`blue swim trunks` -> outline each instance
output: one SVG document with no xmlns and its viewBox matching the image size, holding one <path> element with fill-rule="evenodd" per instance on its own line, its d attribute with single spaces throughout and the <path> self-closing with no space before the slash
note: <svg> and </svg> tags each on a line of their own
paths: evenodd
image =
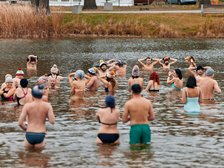
<svg viewBox="0 0 224 168">
<path fill-rule="evenodd" d="M 26 135 L 25 135 L 28 142 L 32 145 L 39 144 L 43 142 L 45 137 L 45 133 L 41 133 L 31 132 L 26 132 Z"/>
<path fill-rule="evenodd" d="M 137 125 L 132 125 L 130 131 L 130 144 L 150 144 L 151 140 L 151 130 L 149 125 L 147 124 L 135 124 Z"/>
</svg>

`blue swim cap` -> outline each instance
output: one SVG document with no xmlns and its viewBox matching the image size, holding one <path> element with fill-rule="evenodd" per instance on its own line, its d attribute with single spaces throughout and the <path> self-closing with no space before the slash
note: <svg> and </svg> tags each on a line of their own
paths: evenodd
<svg viewBox="0 0 224 168">
<path fill-rule="evenodd" d="M 115 100 L 114 96 L 110 95 L 108 96 L 106 96 L 105 101 L 106 107 L 114 108 L 116 104 L 115 105 Z"/>
<path fill-rule="evenodd" d="M 44 93 L 44 85 L 37 85 L 33 87 L 32 91 L 32 95 L 34 98 L 41 99 Z"/>
<path fill-rule="evenodd" d="M 94 68 L 90 68 L 88 69 L 88 73 L 90 73 L 92 75 L 96 75 L 96 70 L 95 72 Z"/>
<path fill-rule="evenodd" d="M 77 70 L 75 73 L 75 78 L 80 78 L 81 80 L 85 78 L 85 74 L 84 71 L 80 70 Z"/>
</svg>

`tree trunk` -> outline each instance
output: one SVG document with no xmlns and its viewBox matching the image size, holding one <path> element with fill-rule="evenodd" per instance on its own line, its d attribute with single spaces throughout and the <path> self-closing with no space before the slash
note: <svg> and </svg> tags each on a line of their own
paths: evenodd
<svg viewBox="0 0 224 168">
<path fill-rule="evenodd" d="M 44 13 L 49 14 L 50 14 L 49 0 L 39 0 L 39 10 L 42 10 Z"/>
<path fill-rule="evenodd" d="M 41 12 L 46 14 L 50 14 L 49 0 L 31 0 L 31 5 L 35 8 L 36 12 Z"/>
<path fill-rule="evenodd" d="M 94 0 L 84 0 L 84 5 L 83 9 L 96 9 L 97 8 L 96 3 L 96 1 Z"/>
</svg>

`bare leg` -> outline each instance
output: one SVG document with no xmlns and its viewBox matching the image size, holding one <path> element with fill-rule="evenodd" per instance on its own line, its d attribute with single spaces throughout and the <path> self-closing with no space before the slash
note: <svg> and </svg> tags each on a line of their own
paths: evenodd
<svg viewBox="0 0 224 168">
<path fill-rule="evenodd" d="M 24 145 L 25 149 L 29 150 L 34 148 L 34 145 L 31 145 L 25 138 L 24 143 Z"/>
<path fill-rule="evenodd" d="M 102 144 L 103 143 L 97 136 L 96 140 L 96 144 Z"/>
<path fill-rule="evenodd" d="M 45 142 L 43 140 L 43 142 L 39 144 L 35 144 L 34 146 L 35 150 L 36 150 L 40 151 L 43 150 L 45 146 Z"/>
</svg>

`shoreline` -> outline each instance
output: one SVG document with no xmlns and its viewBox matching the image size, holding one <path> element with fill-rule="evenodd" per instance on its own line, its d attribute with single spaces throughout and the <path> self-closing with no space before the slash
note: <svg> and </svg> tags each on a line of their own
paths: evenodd
<svg viewBox="0 0 224 168">
<path fill-rule="evenodd" d="M 108 14 L 99 14 L 95 13 L 91 14 L 81 14 L 55 13 L 49 16 L 35 12 L 30 6 L 0 6 L 0 28 L 0 39 L 57 39 L 82 37 L 103 38 L 143 38 L 150 39 L 173 38 L 181 38 L 185 39 L 189 38 L 200 39 L 212 39 L 210 38 L 220 39 L 224 39 L 224 14 L 206 14 L 204 17 L 199 14 L 121 14 L 112 13 Z"/>
</svg>

